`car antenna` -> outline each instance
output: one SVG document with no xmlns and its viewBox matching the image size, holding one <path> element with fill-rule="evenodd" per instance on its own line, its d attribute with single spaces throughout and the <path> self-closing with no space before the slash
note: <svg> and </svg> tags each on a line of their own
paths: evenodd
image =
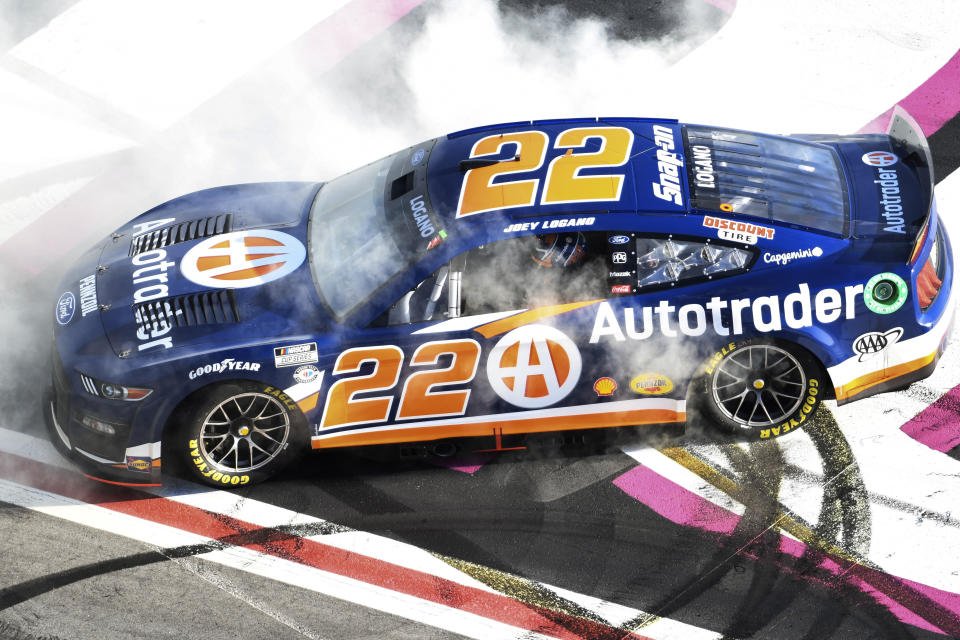
<svg viewBox="0 0 960 640">
<path fill-rule="evenodd" d="M 496 165 L 502 162 L 512 162 L 521 160 L 519 154 L 507 159 L 483 158 L 471 158 L 459 161 L 459 170 L 463 172 L 473 169 Z"/>
</svg>

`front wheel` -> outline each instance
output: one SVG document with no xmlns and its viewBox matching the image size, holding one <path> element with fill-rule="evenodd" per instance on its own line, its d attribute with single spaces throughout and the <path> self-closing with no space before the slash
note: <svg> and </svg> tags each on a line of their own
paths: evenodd
<svg viewBox="0 0 960 640">
<path fill-rule="evenodd" d="M 178 448 L 187 465 L 198 479 L 207 484 L 220 487 L 234 487 L 259 482 L 275 474 L 299 455 L 307 441 L 307 428 L 304 416 L 292 399 L 281 391 L 266 385 L 249 382 L 224 384 L 215 388 L 189 412 L 178 439 Z"/>
<path fill-rule="evenodd" d="M 749 340 L 727 346 L 720 355 L 708 360 L 701 378 L 702 386 L 701 406 L 707 420 L 730 432 L 762 439 L 781 436 L 805 424 L 811 419 L 822 400 L 824 391 L 820 366 L 810 354 L 794 346 L 784 343 L 759 340 Z"/>
</svg>

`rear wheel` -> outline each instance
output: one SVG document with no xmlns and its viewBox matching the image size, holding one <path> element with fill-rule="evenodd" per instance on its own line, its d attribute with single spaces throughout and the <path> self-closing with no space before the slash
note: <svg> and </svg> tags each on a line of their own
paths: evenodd
<svg viewBox="0 0 960 640">
<path fill-rule="evenodd" d="M 813 357 L 806 352 L 787 343 L 751 340 L 736 344 L 718 359 L 714 357 L 707 363 L 702 379 L 701 407 L 706 418 L 725 430 L 762 439 L 783 435 L 808 422 L 819 406 L 823 396 L 821 368 Z"/>
<path fill-rule="evenodd" d="M 259 482 L 273 475 L 287 465 L 301 453 L 307 441 L 307 428 L 305 418 L 297 405 L 283 392 L 272 387 L 250 382 L 224 384 L 216 388 L 189 413 L 179 437 L 179 450 L 191 472 L 204 483 L 219 487 L 238 486 Z"/>
</svg>

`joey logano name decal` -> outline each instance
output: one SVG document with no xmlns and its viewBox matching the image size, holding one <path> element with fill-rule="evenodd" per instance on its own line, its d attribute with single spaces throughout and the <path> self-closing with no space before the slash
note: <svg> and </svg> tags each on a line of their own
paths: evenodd
<svg viewBox="0 0 960 640">
<path fill-rule="evenodd" d="M 182 259 L 180 265 L 181 273 L 191 281 L 206 287 L 225 288 L 242 288 L 258 286 L 283 277 L 291 273 L 301 265 L 306 255 L 305 247 L 296 237 L 269 228 L 223 234 L 201 241 L 190 249 Z"/>
<path fill-rule="evenodd" d="M 667 337 L 704 335 L 709 329 L 718 336 L 739 335 L 744 333 L 743 323 L 745 314 L 756 330 L 762 333 L 780 331 L 785 326 L 796 329 L 812 326 L 814 319 L 820 324 L 829 324 L 841 318 L 851 319 L 855 317 L 856 298 L 864 292 L 864 285 L 845 286 L 843 292 L 830 288 L 821 289 L 812 295 L 808 283 L 798 284 L 798 290 L 783 297 L 775 295 L 727 300 L 714 296 L 706 304 L 692 303 L 677 307 L 663 299 L 654 307 L 645 306 L 639 309 L 628 307 L 622 309 L 622 318 L 618 316 L 610 302 L 599 303 L 589 343 L 596 343 L 602 338 L 611 338 L 616 341 L 643 340 L 652 336 L 657 327 L 660 334 Z"/>
<path fill-rule="evenodd" d="M 563 399 L 575 388 L 579 380 L 582 364 L 580 353 L 573 341 L 560 331 L 550 326 L 531 324 L 512 330 L 501 338 L 489 354 L 487 362 L 487 375 L 491 386 L 498 396 L 516 406 L 529 409 L 549 406 Z"/>
<path fill-rule="evenodd" d="M 543 221 L 537 221 L 525 223 L 518 223 L 512 224 L 504 228 L 504 233 L 524 231 L 530 231 L 554 229 L 577 226 L 592 226 L 595 222 L 595 217 L 581 217 L 577 218 L 554 219 Z"/>
<path fill-rule="evenodd" d="M 659 182 L 652 182 L 651 184 L 655 197 L 672 202 L 677 205 L 683 206 L 682 191 L 680 185 L 680 173 L 679 168 L 683 163 L 674 151 L 676 147 L 673 131 L 666 127 L 654 124 L 653 129 L 654 142 L 658 148 L 656 155 L 658 161 L 657 166 L 659 174 Z"/>
</svg>

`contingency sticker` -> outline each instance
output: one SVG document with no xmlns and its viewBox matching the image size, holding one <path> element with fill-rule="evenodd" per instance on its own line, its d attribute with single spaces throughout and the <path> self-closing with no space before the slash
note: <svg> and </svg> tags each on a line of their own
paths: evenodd
<svg viewBox="0 0 960 640">
<path fill-rule="evenodd" d="M 318 362 L 318 355 L 317 344 L 314 342 L 288 346 L 278 347 L 274 348 L 275 364 L 277 368 L 296 365 L 309 364 Z"/>
</svg>

